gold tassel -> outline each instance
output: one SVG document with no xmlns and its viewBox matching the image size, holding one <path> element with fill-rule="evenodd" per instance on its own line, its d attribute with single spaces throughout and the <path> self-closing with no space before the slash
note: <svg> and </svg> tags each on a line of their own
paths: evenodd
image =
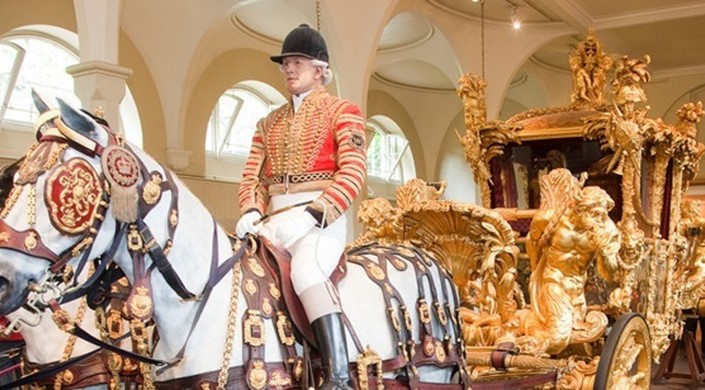
<svg viewBox="0 0 705 390">
<path fill-rule="evenodd" d="M 125 223 L 132 223 L 137 220 L 138 212 L 138 202 L 139 198 L 137 188 L 137 186 L 125 187 L 111 183 L 111 190 L 110 188 L 112 203 L 111 201 L 113 215 L 117 221 Z"/>
<path fill-rule="evenodd" d="M 110 185 L 110 191 L 113 215 L 117 221 L 125 223 L 132 223 L 136 221 L 138 216 L 139 197 L 137 188 L 141 178 L 140 170 L 135 156 L 128 150 L 120 146 L 114 145 L 107 146 L 101 156 L 101 163 L 106 179 Z"/>
</svg>

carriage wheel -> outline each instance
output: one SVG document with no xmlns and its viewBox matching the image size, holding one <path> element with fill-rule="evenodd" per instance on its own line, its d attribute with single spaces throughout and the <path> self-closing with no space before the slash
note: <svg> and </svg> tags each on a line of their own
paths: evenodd
<svg viewBox="0 0 705 390">
<path fill-rule="evenodd" d="M 612 327 L 601 354 L 596 376 L 594 390 L 636 388 L 649 389 L 651 380 L 651 343 L 648 326 L 644 318 L 636 313 L 628 313 L 621 316 Z"/>
</svg>

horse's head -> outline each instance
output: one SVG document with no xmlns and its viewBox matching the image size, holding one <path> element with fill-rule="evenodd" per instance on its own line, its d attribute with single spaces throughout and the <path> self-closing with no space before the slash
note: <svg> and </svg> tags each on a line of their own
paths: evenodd
<svg viewBox="0 0 705 390">
<path fill-rule="evenodd" d="M 88 259 L 98 258 L 110 248 L 118 226 L 111 202 L 111 193 L 118 186 L 128 193 L 139 179 L 139 170 L 132 155 L 122 145 L 122 140 L 111 132 L 104 121 L 72 108 L 59 100 L 60 110 L 51 110 L 37 95 L 33 94 L 40 116 L 35 125 L 37 142 L 29 149 L 14 175 L 9 193 L 0 214 L 0 314 L 10 313 L 26 303 L 30 294 L 37 299 L 45 299 L 48 291 L 57 292 L 59 280 L 69 281 L 72 268 L 82 269 Z"/>
</svg>

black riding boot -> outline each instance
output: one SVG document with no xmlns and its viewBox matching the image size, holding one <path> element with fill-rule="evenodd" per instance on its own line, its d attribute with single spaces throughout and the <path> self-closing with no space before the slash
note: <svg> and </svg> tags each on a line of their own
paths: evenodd
<svg viewBox="0 0 705 390">
<path fill-rule="evenodd" d="M 352 389 L 352 384 L 350 377 L 348 366 L 348 353 L 343 322 L 341 313 L 332 313 L 323 316 L 313 321 L 311 325 L 316 337 L 318 344 L 318 350 L 320 355 L 323 373 L 325 380 L 323 384 L 319 389 L 325 390 Z"/>
</svg>

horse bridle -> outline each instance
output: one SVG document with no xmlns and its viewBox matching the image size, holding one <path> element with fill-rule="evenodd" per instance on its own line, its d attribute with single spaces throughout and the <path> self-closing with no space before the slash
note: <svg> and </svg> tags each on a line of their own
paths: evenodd
<svg viewBox="0 0 705 390">
<path fill-rule="evenodd" d="M 109 189 L 105 184 L 105 179 L 102 174 L 98 179 L 102 188 L 99 201 L 89 227 L 84 229 L 78 240 L 67 249 L 58 254 L 54 252 L 45 245 L 39 233 L 32 227 L 26 230 L 19 231 L 8 225 L 4 219 L 0 219 L 0 247 L 22 253 L 29 256 L 46 260 L 52 263 L 48 270 L 55 275 L 61 272 L 69 261 L 85 252 L 89 252 L 104 221 L 110 200 Z M 104 148 L 93 141 L 71 130 L 63 123 L 57 111 L 51 111 L 52 115 L 44 114 L 42 119 L 47 121 L 40 126 L 42 130 L 50 121 L 56 126 L 36 133 L 39 143 L 46 142 L 68 143 L 79 148 L 92 156 L 100 156 Z M 109 132 L 109 145 L 117 145 L 123 142 L 120 138 Z M 91 148 L 87 148 L 88 142 L 79 143 L 74 140 L 81 136 L 95 145 Z M 6 204 L 7 209 L 2 210 L 3 217 L 13 205 Z M 57 167 L 56 163 L 50 168 L 54 171 Z M 22 187 L 15 187 L 12 191 L 17 191 Z M 71 139 L 63 134 L 72 134 Z M 57 133 L 56 129 L 63 129 Z M 35 183 L 25 183 L 29 185 Z"/>
</svg>

